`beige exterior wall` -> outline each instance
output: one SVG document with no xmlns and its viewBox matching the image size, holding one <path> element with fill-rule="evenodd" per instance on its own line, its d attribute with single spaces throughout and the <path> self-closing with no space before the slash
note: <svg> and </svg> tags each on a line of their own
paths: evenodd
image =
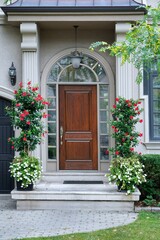
<svg viewBox="0 0 160 240">
<path fill-rule="evenodd" d="M 65 29 L 57 30 L 51 29 L 53 30 L 45 30 L 41 29 L 40 32 L 40 69 L 42 72 L 44 68 L 47 63 L 55 54 L 59 53 L 64 50 L 70 48 L 74 48 L 75 43 L 74 42 L 74 29 L 71 28 L 67 30 Z M 114 30 L 103 29 L 101 30 L 91 30 L 87 29 L 82 31 L 79 27 L 78 32 L 78 39 L 77 46 L 80 48 L 85 48 L 88 50 L 91 43 L 101 40 L 111 42 L 115 41 L 114 40 Z M 113 71 L 115 72 L 115 60 L 112 56 L 111 58 L 108 53 L 103 53 L 105 54 L 101 54 L 109 63 Z"/>
</svg>

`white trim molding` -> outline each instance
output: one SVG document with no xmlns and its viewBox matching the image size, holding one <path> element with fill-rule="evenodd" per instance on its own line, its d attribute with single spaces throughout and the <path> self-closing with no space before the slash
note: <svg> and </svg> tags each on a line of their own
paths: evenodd
<svg viewBox="0 0 160 240">
<path fill-rule="evenodd" d="M 0 96 L 5 98 L 11 100 L 14 98 L 14 94 L 13 91 L 5 87 L 1 86 L 0 87 Z"/>
</svg>

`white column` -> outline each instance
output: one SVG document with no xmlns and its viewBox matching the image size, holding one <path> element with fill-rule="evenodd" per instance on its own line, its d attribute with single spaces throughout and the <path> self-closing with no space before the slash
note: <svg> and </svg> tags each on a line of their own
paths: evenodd
<svg viewBox="0 0 160 240">
<path fill-rule="evenodd" d="M 22 23 L 20 27 L 20 29 L 22 36 L 22 41 L 21 45 L 22 53 L 22 81 L 25 86 L 28 81 L 31 81 L 32 85 L 37 84 L 39 84 L 39 62 L 38 58 L 39 54 L 39 37 L 37 25 L 36 23 Z"/>
<path fill-rule="evenodd" d="M 124 97 L 130 99 L 128 98 L 138 99 L 139 95 L 138 90 L 138 86 L 136 82 L 136 79 L 137 71 L 133 65 L 133 64 L 126 62 L 126 63 L 122 65 L 121 59 L 122 58 L 118 57 L 116 59 L 116 94 L 117 98 L 119 96 Z M 126 32 L 130 29 L 131 25 L 128 23 L 117 23 L 116 26 L 116 41 L 119 42 L 125 40 L 125 36 Z"/>
<path fill-rule="evenodd" d="M 21 48 L 22 52 L 22 81 L 24 86 L 26 86 L 28 81 L 31 81 L 32 86 L 36 84 L 38 84 L 40 87 L 39 74 L 39 39 L 38 28 L 36 23 L 23 23 L 20 25 L 20 29 L 22 36 Z M 38 145 L 36 149 L 33 153 L 33 155 L 40 158 L 40 146 Z"/>
</svg>

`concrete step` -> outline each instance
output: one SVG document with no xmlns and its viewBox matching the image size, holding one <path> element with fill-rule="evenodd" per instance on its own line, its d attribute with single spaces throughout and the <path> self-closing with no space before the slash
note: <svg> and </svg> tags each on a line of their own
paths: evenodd
<svg viewBox="0 0 160 240">
<path fill-rule="evenodd" d="M 103 172 L 78 172 L 74 171 L 70 172 L 62 171 L 63 172 L 47 173 L 43 173 L 43 175 L 41 181 L 48 182 L 63 183 L 65 181 L 102 181 L 106 183 L 108 182 L 108 180 L 105 176 L 105 173 Z"/>
<path fill-rule="evenodd" d="M 121 212 L 123 211 L 134 212 L 134 202 L 139 200 L 140 193 L 137 189 L 134 194 L 128 196 L 125 192 L 118 192 L 116 185 L 110 185 L 106 183 L 100 184 L 66 184 L 51 182 L 46 182 L 42 181 L 36 185 L 33 191 L 20 191 L 14 190 L 11 192 L 12 198 L 17 201 L 17 209 L 53 209 L 59 207 L 63 207 L 63 206 L 72 208 L 73 207 L 77 208 L 78 207 L 84 207 L 88 208 L 88 207 L 96 205 L 97 207 L 102 209 L 102 205 L 108 208 L 108 211 L 117 211 Z"/>
</svg>

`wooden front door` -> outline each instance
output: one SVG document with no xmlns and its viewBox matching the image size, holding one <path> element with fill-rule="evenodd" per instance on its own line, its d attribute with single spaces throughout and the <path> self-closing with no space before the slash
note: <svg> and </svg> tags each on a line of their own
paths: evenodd
<svg viewBox="0 0 160 240">
<path fill-rule="evenodd" d="M 59 137 L 60 141 L 60 170 L 98 170 L 97 141 L 97 86 L 69 86 L 60 86 L 59 90 L 60 122 L 60 132 Z"/>
<path fill-rule="evenodd" d="M 10 193 L 10 192 L 14 187 L 14 182 L 13 178 L 10 177 L 9 168 L 10 163 L 13 159 L 14 155 L 14 151 L 11 149 L 11 145 L 8 142 L 8 138 L 12 136 L 13 136 L 13 128 L 11 125 L 10 119 L 6 114 L 5 107 L 12 105 L 10 101 L 0 97 L 0 194 L 6 193 Z"/>
</svg>

